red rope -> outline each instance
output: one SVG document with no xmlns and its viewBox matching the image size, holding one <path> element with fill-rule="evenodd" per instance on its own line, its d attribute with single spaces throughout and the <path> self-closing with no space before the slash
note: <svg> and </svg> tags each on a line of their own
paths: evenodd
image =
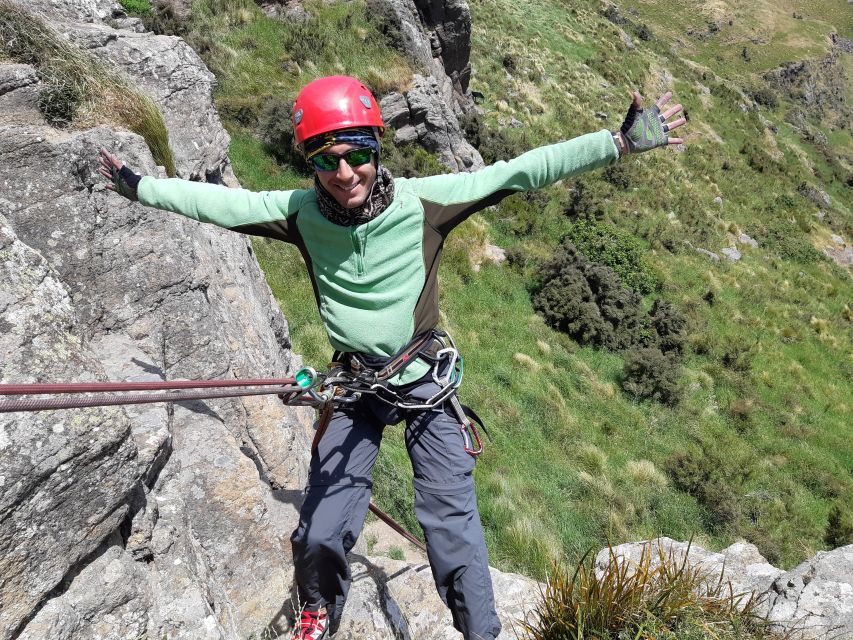
<svg viewBox="0 0 853 640">
<path fill-rule="evenodd" d="M 23 395 L 73 393 L 87 393 L 141 391 L 157 391 L 179 389 L 215 388 L 224 387 L 267 386 L 277 386 L 294 385 L 296 382 L 294 378 L 282 379 L 241 379 L 185 381 L 112 382 L 44 384 L 0 384 L 0 396 L 7 395 Z"/>
<path fill-rule="evenodd" d="M 30 394 L 67 394 L 96 393 L 85 397 L 28 398 L 0 401 L 0 413 L 93 407 L 209 399 L 218 398 L 278 394 L 286 404 L 316 404 L 312 397 L 303 394 L 303 390 L 292 378 L 284 379 L 264 379 L 111 383 L 22 384 L 10 385 L 0 385 L 0 397 Z M 160 391 L 164 393 L 155 393 L 106 395 L 102 393 L 111 391 Z M 265 387 L 235 389 L 233 387 Z M 178 391 L 182 389 L 190 389 L 190 391 Z"/>
</svg>

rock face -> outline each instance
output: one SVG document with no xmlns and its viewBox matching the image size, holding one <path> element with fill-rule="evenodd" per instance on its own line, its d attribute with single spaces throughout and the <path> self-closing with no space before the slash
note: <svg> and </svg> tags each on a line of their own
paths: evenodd
<svg viewBox="0 0 853 640">
<path fill-rule="evenodd" d="M 289 537 L 305 475 L 311 414 L 305 410 L 285 409 L 275 397 L 24 414 L 0 414 L 0 638 L 190 637 L 235 638 L 261 632 L 280 617 L 292 583 Z M 1 64 L 0 175 L 0 378 L 3 382 L 184 379 L 285 376 L 301 363 L 290 353 L 287 325 L 272 297 L 246 238 L 133 204 L 106 190 L 96 171 L 97 149 L 107 146 L 142 173 L 161 175 L 141 137 L 103 127 L 82 131 L 59 131 L 44 124 L 36 108 L 38 85 L 33 69 L 21 65 Z M 172 133 L 180 175 L 218 180 L 229 176 L 228 137 L 217 120 L 210 96 L 213 79 L 194 53 L 178 39 L 111 30 L 96 19 L 111 12 L 67 2 L 50 14 L 56 28 L 97 56 L 117 62 L 158 100 Z"/>
<path fill-rule="evenodd" d="M 781 632 L 789 632 L 803 638 L 846 637 L 853 635 L 853 544 L 827 552 L 821 552 L 789 572 L 780 575 L 773 583 L 768 595 L 769 619 Z"/>
<path fill-rule="evenodd" d="M 469 87 L 471 69 L 469 60 L 471 25 L 470 11 L 466 0 L 371 0 L 370 5 L 372 11 L 385 15 L 400 33 L 400 49 L 425 73 L 415 75 L 413 88 L 404 94 L 393 93 L 380 100 L 385 122 L 396 129 L 396 142 L 401 143 L 418 142 L 428 150 L 437 154 L 443 163 L 456 172 L 481 169 L 484 164 L 479 152 L 466 141 L 458 123 L 458 116 L 475 107 Z"/>
<path fill-rule="evenodd" d="M 405 94 L 392 93 L 382 99 L 380 105 L 385 123 L 396 129 L 396 142 L 411 143 L 417 142 L 429 151 L 436 153 L 441 161 L 454 171 L 472 171 L 483 167 L 484 163 L 478 151 L 471 146 L 464 137 L 456 117 L 442 96 L 440 88 L 436 80 L 430 76 L 415 75 L 413 88 Z"/>
<path fill-rule="evenodd" d="M 849 82 L 842 57 L 852 55 L 849 41 L 833 34 L 833 46 L 828 55 L 822 60 L 792 62 L 764 75 L 769 84 L 798 102 L 810 112 L 819 114 L 824 119 L 835 126 L 846 127 L 853 117 L 853 111 L 845 99 L 845 88 Z"/>
</svg>

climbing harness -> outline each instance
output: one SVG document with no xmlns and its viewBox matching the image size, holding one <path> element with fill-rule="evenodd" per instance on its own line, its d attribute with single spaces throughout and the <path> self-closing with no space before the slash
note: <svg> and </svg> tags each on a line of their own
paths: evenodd
<svg viewBox="0 0 853 640">
<path fill-rule="evenodd" d="M 414 339 L 395 355 L 388 358 L 374 357 L 361 354 L 336 352 L 330 370 L 322 379 L 321 388 L 336 388 L 334 402 L 341 404 L 356 402 L 363 396 L 370 395 L 385 403 L 404 410 L 440 410 L 446 401 L 460 425 L 466 453 L 476 457 L 482 453 L 483 445 L 476 424 L 488 435 L 482 420 L 469 407 L 463 406 L 457 397 L 464 373 L 464 361 L 450 335 L 442 330 L 435 329 Z M 440 389 L 429 398 L 415 400 L 391 386 L 388 382 L 418 358 L 430 365 L 430 377 Z"/>
</svg>

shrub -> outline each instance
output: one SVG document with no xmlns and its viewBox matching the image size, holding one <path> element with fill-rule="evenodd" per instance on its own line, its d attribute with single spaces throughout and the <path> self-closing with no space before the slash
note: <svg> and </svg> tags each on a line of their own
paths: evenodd
<svg viewBox="0 0 853 640">
<path fill-rule="evenodd" d="M 597 181 L 587 176 L 583 176 L 575 181 L 575 185 L 570 192 L 570 198 L 564 214 L 572 219 L 586 219 L 599 220 L 604 217 L 605 212 L 602 206 L 603 198 L 601 192 L 601 188 Z"/>
<path fill-rule="evenodd" d="M 53 73 L 48 70 L 40 73 L 43 86 L 39 95 L 37 105 L 39 110 L 50 125 L 60 127 L 70 124 L 74 118 L 84 98 L 83 88 L 70 77 L 65 74 Z"/>
<path fill-rule="evenodd" d="M 651 342 L 652 334 L 642 309 L 640 296 L 624 286 L 616 273 L 607 266 L 590 263 L 569 238 L 565 238 L 551 260 L 544 265 L 540 273 L 542 285 L 533 300 L 534 306 L 551 326 L 566 333 L 582 344 L 588 344 L 618 350 Z"/>
<path fill-rule="evenodd" d="M 549 196 L 547 192 L 542 190 L 520 192 L 503 199 L 498 207 L 497 216 L 513 235 L 520 236 L 529 236 L 537 230 L 546 222 L 546 217 L 542 214 L 549 201 Z"/>
<path fill-rule="evenodd" d="M 365 4 L 365 17 L 368 23 L 372 25 L 382 36 L 387 45 L 391 48 L 404 53 L 408 53 L 407 48 L 407 40 L 400 28 L 400 22 L 395 13 L 392 4 L 383 0 L 368 0 Z"/>
<path fill-rule="evenodd" d="M 673 305 L 660 299 L 656 299 L 650 311 L 651 324 L 658 337 L 658 345 L 663 354 L 672 352 L 680 354 L 683 350 L 686 339 L 687 320 Z"/>
<path fill-rule="evenodd" d="M 777 94 L 770 87 L 764 86 L 751 90 L 750 95 L 756 103 L 770 109 L 776 109 L 779 105 L 779 100 Z"/>
<path fill-rule="evenodd" d="M 643 250 L 636 238 L 608 224 L 589 219 L 585 219 L 573 224 L 567 235 L 571 241 L 590 261 L 600 263 L 611 268 L 628 287 L 642 294 L 650 293 L 659 286 L 659 282 L 643 258 Z"/>
<path fill-rule="evenodd" d="M 748 165 L 754 170 L 761 173 L 769 172 L 775 167 L 776 163 L 758 142 L 750 138 L 741 146 L 740 153 L 745 156 Z"/>
<path fill-rule="evenodd" d="M 275 96 L 268 98 L 261 111 L 258 121 L 258 134 L 267 151 L 281 163 L 289 165 L 304 175 L 309 175 L 313 172 L 296 146 L 294 129 L 291 117 L 294 102 Z"/>
<path fill-rule="evenodd" d="M 507 161 L 527 151 L 530 147 L 526 132 L 521 132 L 517 137 L 510 137 L 504 130 L 497 127 L 492 127 L 483 122 L 478 114 L 473 110 L 459 118 L 460 126 L 468 142 L 478 150 L 485 163 L 489 165 L 501 160 Z"/>
<path fill-rule="evenodd" d="M 733 526 L 740 517 L 742 511 L 740 496 L 743 484 L 751 474 L 751 465 L 741 456 L 736 455 L 734 451 L 722 445 L 710 445 L 704 443 L 674 452 L 665 465 L 666 470 L 676 488 L 694 497 L 707 510 L 709 527 L 716 530 Z"/>
<path fill-rule="evenodd" d="M 662 403 L 671 405 L 677 403 L 681 395 L 681 388 L 678 381 L 680 369 L 680 361 L 674 353 L 665 354 L 655 347 L 639 347 L 628 350 L 625 355 L 623 378 L 621 385 L 624 390 L 639 399 L 651 399 Z"/>
<path fill-rule="evenodd" d="M 824 538 L 827 545 L 832 549 L 842 546 L 853 544 L 853 514 L 847 506 L 842 503 L 834 503 L 829 513 L 828 522 Z"/>
<path fill-rule="evenodd" d="M 119 0 L 120 3 L 125 10 L 131 15 L 140 16 L 148 14 L 152 11 L 152 6 L 148 0 Z"/>
<path fill-rule="evenodd" d="M 172 4 L 168 3 L 158 3 L 147 12 L 143 13 L 141 17 L 144 25 L 146 29 L 160 35 L 166 35 L 184 37 L 188 34 L 189 30 L 188 25 L 184 22 L 176 15 Z"/>
<path fill-rule="evenodd" d="M 391 172 L 395 177 L 421 177 L 446 173 L 448 170 L 446 166 L 442 164 L 438 157 L 417 144 L 410 144 L 398 146 L 393 143 L 394 131 L 390 130 L 385 133 L 382 149 L 382 162 Z"/>
</svg>

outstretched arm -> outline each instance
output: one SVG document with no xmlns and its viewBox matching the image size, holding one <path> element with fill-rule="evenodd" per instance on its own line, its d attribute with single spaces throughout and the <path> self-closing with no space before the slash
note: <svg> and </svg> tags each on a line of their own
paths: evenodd
<svg viewBox="0 0 853 640">
<path fill-rule="evenodd" d="M 276 223 L 276 237 L 287 240 L 287 218 L 297 211 L 307 192 L 303 190 L 254 192 L 243 189 L 232 189 L 224 186 L 178 179 L 158 179 L 148 176 L 140 176 L 132 171 L 116 156 L 105 149 L 101 149 L 99 173 L 110 181 L 106 187 L 125 197 L 149 206 L 174 212 L 202 222 L 212 223 L 225 228 L 245 227 L 265 223 Z"/>
<path fill-rule="evenodd" d="M 637 92 L 620 131 L 615 133 L 604 130 L 580 136 L 567 141 L 534 149 L 508 162 L 501 161 L 474 173 L 449 174 L 413 180 L 413 185 L 423 204 L 427 220 L 444 236 L 470 215 L 498 202 L 512 193 L 542 188 L 559 180 L 615 163 L 621 155 L 646 151 L 669 144 L 681 144 L 682 138 L 668 138 L 666 133 L 684 124 L 686 120 L 682 117 L 670 123 L 665 122 L 682 110 L 680 103 L 661 113 L 660 109 L 668 103 L 672 95 L 668 93 L 661 97 L 651 109 L 645 111 L 640 107 L 642 99 Z"/>
</svg>

